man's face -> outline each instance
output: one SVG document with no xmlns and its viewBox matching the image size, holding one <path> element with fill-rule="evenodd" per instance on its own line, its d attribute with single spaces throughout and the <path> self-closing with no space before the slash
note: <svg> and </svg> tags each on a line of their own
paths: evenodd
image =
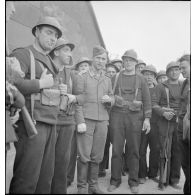
<svg viewBox="0 0 195 195">
<path fill-rule="evenodd" d="M 159 76 L 157 80 L 158 83 L 162 83 L 168 79 L 166 75 L 161 75 L 163 76 Z"/>
<path fill-rule="evenodd" d="M 107 62 L 107 55 L 108 54 L 104 53 L 103 54 L 93 57 L 93 62 L 92 63 L 93 67 L 97 70 L 100 70 L 105 69 L 105 66 Z"/>
<path fill-rule="evenodd" d="M 122 70 L 122 62 L 114 62 L 113 64 L 120 70 Z"/>
<path fill-rule="evenodd" d="M 106 72 L 106 73 L 108 76 L 108 77 L 112 78 L 115 74 L 116 76 L 116 69 L 115 68 L 110 66 L 111 67 L 107 67 Z"/>
<path fill-rule="evenodd" d="M 143 70 L 145 66 L 144 64 L 140 64 L 136 66 L 136 71 L 137 73 L 141 73 L 142 69 Z"/>
<path fill-rule="evenodd" d="M 14 4 L 12 1 L 6 1 L 6 21 L 9 21 L 11 16 L 15 13 L 15 9 Z"/>
<path fill-rule="evenodd" d="M 148 85 L 154 84 L 154 81 L 155 77 L 154 73 L 149 71 L 145 71 L 143 74 L 147 81 Z"/>
<path fill-rule="evenodd" d="M 124 57 L 123 60 L 124 67 L 126 71 L 131 72 L 131 71 L 135 71 L 135 65 L 137 64 L 136 60 L 132 59 L 134 58 Z"/>
<path fill-rule="evenodd" d="M 169 69 L 167 73 L 167 75 L 169 79 L 174 81 L 179 79 L 180 74 L 180 70 L 179 67 L 173 67 Z"/>
<path fill-rule="evenodd" d="M 58 37 L 58 33 L 56 29 L 52 27 L 46 26 L 42 26 L 41 28 L 37 28 L 36 31 L 36 37 L 38 41 L 39 46 L 45 51 L 51 51 L 54 47 L 56 43 Z"/>
<path fill-rule="evenodd" d="M 187 61 L 182 61 L 180 64 L 180 70 L 184 78 L 188 78 L 189 80 L 190 76 L 190 63 Z"/>
<path fill-rule="evenodd" d="M 79 64 L 78 70 L 79 72 L 84 71 L 84 72 L 89 70 L 89 64 L 87 62 L 83 62 Z"/>
<path fill-rule="evenodd" d="M 58 50 L 57 49 L 58 53 L 58 56 L 61 62 L 61 64 L 68 65 L 70 64 L 71 56 L 72 58 L 71 48 L 67 45 L 65 45 L 65 46 Z"/>
</svg>

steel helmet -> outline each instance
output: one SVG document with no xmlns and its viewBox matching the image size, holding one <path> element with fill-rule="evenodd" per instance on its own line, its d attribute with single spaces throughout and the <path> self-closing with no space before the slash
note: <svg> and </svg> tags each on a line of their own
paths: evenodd
<svg viewBox="0 0 195 195">
<path fill-rule="evenodd" d="M 160 70 L 157 74 L 156 80 L 157 78 L 158 80 L 158 77 L 162 76 L 166 76 L 166 71 L 162 70 Z"/>
<path fill-rule="evenodd" d="M 111 60 L 110 62 L 106 64 L 106 69 L 107 67 L 111 67 L 115 68 L 116 72 L 119 72 L 120 71 L 119 67 L 117 67 Z M 115 60 L 115 62 L 116 62 L 116 61 Z"/>
<path fill-rule="evenodd" d="M 123 54 L 122 59 L 124 60 L 125 57 L 128 57 L 134 59 L 135 61 L 139 61 L 137 59 L 137 53 L 132 49 L 130 50 L 128 50 Z"/>
<path fill-rule="evenodd" d="M 155 77 L 157 76 L 157 72 L 155 66 L 151 65 L 146 65 L 148 66 L 145 66 L 143 70 L 141 72 L 142 74 L 147 71 L 154 73 Z"/>
<path fill-rule="evenodd" d="M 47 16 L 39 18 L 39 20 L 36 25 L 32 28 L 32 34 L 35 36 L 36 27 L 45 26 L 50 26 L 56 29 L 58 33 L 58 40 L 62 35 L 61 26 L 57 19 L 54 17 Z"/>
<path fill-rule="evenodd" d="M 173 61 L 169 63 L 166 68 L 166 75 L 170 69 L 174 67 L 179 67 L 179 63 L 174 61 Z"/>
<path fill-rule="evenodd" d="M 137 66 L 141 64 L 144 64 L 142 65 L 146 66 L 146 63 L 143 61 L 139 59 L 137 64 L 135 65 Z"/>
<path fill-rule="evenodd" d="M 87 57 L 81 57 L 75 65 L 75 70 L 77 70 L 78 69 L 80 64 L 84 62 L 87 62 L 90 66 L 92 62 L 92 60 L 91 60 Z"/>
</svg>

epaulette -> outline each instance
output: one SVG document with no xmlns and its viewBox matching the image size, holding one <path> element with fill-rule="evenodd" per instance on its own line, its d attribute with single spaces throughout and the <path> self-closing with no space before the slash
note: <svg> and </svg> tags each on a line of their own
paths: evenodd
<svg viewBox="0 0 195 195">
<path fill-rule="evenodd" d="M 88 72 L 88 70 L 84 70 L 80 72 L 79 71 L 78 75 L 82 75 Z"/>
</svg>

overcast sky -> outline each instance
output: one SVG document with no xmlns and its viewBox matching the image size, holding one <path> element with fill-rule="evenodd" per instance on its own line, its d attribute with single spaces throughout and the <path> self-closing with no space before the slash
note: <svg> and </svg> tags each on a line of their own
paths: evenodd
<svg viewBox="0 0 195 195">
<path fill-rule="evenodd" d="M 167 64 L 171 61 L 175 60 L 183 54 L 190 52 L 190 2 L 180 1 L 172 2 L 174 1 L 144 1 L 92 1 L 92 5 L 95 12 L 96 16 L 103 39 L 107 49 L 112 55 L 110 56 L 113 58 L 118 55 L 120 58 L 127 49 L 134 49 L 137 53 L 139 58 L 143 60 L 148 64 L 152 64 L 156 66 L 158 70 L 165 69 Z"/>
</svg>

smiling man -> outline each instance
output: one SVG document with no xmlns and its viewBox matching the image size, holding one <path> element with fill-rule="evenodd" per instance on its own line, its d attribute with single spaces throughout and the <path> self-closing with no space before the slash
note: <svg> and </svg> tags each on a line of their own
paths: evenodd
<svg viewBox="0 0 195 195">
<path fill-rule="evenodd" d="M 127 161 L 128 171 L 129 175 L 128 182 L 132 193 L 138 193 L 138 189 L 139 181 L 138 183 L 139 160 L 139 151 L 141 135 L 142 130 L 146 131 L 146 135 L 150 130 L 151 104 L 150 94 L 148 86 L 144 77 L 140 74 L 136 74 L 135 67 L 138 61 L 137 58 L 137 53 L 133 50 L 127 50 L 122 57 L 123 60 L 124 70 L 120 71 L 118 78 L 113 77 L 114 85 L 113 89 L 115 97 L 115 103 L 111 110 L 110 117 L 110 131 L 112 147 L 111 172 L 110 187 L 109 185 L 108 191 L 113 192 L 121 183 L 122 154 L 123 150 L 125 141 L 126 139 L 127 149 Z"/>
<path fill-rule="evenodd" d="M 28 138 L 23 120 L 19 120 L 17 132 L 19 140 L 15 145 L 16 149 L 16 156 L 14 166 L 14 172 L 10 188 L 10 193 L 19 194 L 32 194 L 36 193 L 45 194 L 50 194 L 51 185 L 54 169 L 55 146 L 57 117 L 58 111 L 58 106 L 53 105 L 54 101 L 43 103 L 41 98 L 43 90 L 52 88 L 54 83 L 54 78 L 58 71 L 48 54 L 54 47 L 58 38 L 62 35 L 60 23 L 54 17 L 42 17 L 32 29 L 32 33 L 35 37 L 34 44 L 24 48 L 15 49 L 11 55 L 16 57 L 20 63 L 22 71 L 25 73 L 25 78 L 17 79 L 15 84 L 20 91 L 25 96 L 26 106 L 36 126 L 38 134 L 31 139 Z M 35 67 L 33 69 L 33 63 Z"/>
<path fill-rule="evenodd" d="M 99 163 L 103 160 L 104 148 L 106 140 L 109 116 L 107 108 L 107 105 L 111 106 L 114 101 L 112 91 L 111 79 L 106 76 L 104 71 L 108 58 L 108 53 L 103 47 L 99 46 L 95 46 L 93 49 L 93 55 L 92 64 L 88 71 L 82 74 L 82 77 L 84 81 L 83 94 L 77 96 L 77 100 L 79 104 L 83 104 L 83 111 L 86 127 L 85 131 L 78 129 L 77 138 L 78 155 L 77 164 L 77 182 L 78 194 L 93 194 L 91 193 L 99 194 L 104 193 L 99 189 L 98 182 Z M 89 183 L 88 190 L 87 189 L 87 183 Z"/>
</svg>

